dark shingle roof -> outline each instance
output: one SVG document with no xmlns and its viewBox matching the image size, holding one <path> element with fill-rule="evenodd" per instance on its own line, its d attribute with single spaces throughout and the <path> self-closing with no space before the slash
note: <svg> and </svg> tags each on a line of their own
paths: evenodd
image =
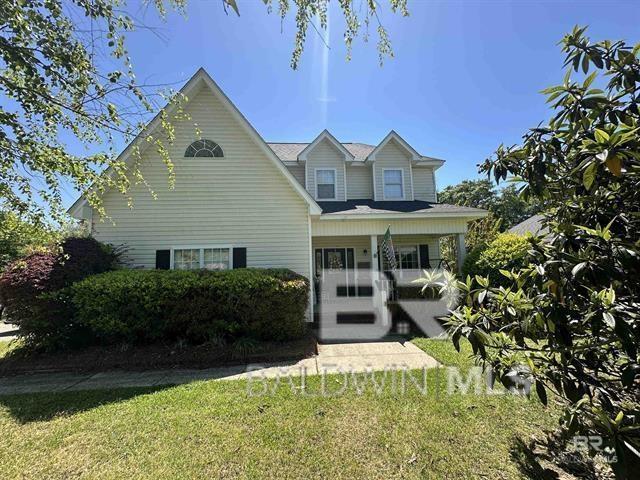
<svg viewBox="0 0 640 480">
<path fill-rule="evenodd" d="M 318 202 L 323 211 L 321 215 L 366 214 L 405 213 L 467 213 L 471 215 L 475 215 L 485 213 L 485 210 L 475 208 L 428 202 L 419 200 L 409 201 L 376 201 L 369 199 L 357 199 L 344 202 L 338 201 Z"/>
<path fill-rule="evenodd" d="M 274 151 L 281 161 L 289 162 L 296 161 L 298 156 L 310 143 L 268 143 L 269 147 Z M 375 146 L 361 143 L 342 143 L 343 146 L 354 156 L 356 161 L 364 161 L 371 151 L 375 150 Z"/>
<path fill-rule="evenodd" d="M 548 229 L 542 225 L 543 215 L 537 214 L 510 228 L 508 232 L 520 235 L 525 235 L 529 233 L 534 236 L 546 235 L 548 233 Z"/>
</svg>

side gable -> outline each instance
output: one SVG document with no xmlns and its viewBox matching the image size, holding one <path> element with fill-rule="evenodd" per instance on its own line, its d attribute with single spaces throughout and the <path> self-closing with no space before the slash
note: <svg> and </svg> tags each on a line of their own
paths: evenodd
<svg viewBox="0 0 640 480">
<path fill-rule="evenodd" d="M 288 183 L 287 179 L 225 106 L 220 98 L 202 83 L 200 89 L 193 92 L 184 110 L 191 118 L 175 121 L 175 141 L 168 147 L 176 172 L 174 190 L 167 187 L 167 170 L 155 148 L 146 149 L 140 160 L 140 167 L 146 183 L 133 184 L 128 193 L 133 200 L 134 208 L 129 208 L 126 198 L 116 189 L 108 190 L 102 197 L 109 218 L 93 218 L 92 236 L 106 243 L 127 246 L 127 262 L 134 268 L 154 268 L 157 250 L 221 249 L 246 248 L 246 267 L 286 267 L 306 276 L 310 275 L 309 205 Z M 185 150 L 200 136 L 218 144 L 223 153 L 218 157 L 186 157 Z M 193 127 L 194 122 L 198 124 L 198 131 Z"/>
<path fill-rule="evenodd" d="M 200 68 L 182 88 L 180 92 L 189 98 L 189 94 L 197 91 L 204 86 L 210 90 L 221 102 L 231 115 L 241 126 L 266 156 L 278 169 L 298 195 L 303 198 L 308 205 L 310 214 L 317 215 L 321 214 L 321 209 L 312 197 L 300 184 L 259 134 L 204 69 Z M 149 142 L 143 141 L 148 134 L 152 134 L 161 126 L 160 113 L 158 113 L 148 125 L 146 129 L 137 136 L 125 149 L 119 156 L 119 160 L 130 163 L 136 144 L 139 148 L 142 155 L 149 146 Z M 86 202 L 83 195 L 68 209 L 68 213 L 77 218 L 81 218 Z M 168 105 L 166 114 L 171 115 L 175 110 L 175 105 Z M 109 169 L 104 174 L 111 175 Z"/>
</svg>

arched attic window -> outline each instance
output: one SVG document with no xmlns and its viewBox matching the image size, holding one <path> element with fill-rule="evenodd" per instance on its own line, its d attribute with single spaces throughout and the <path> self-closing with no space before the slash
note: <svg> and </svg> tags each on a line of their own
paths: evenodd
<svg viewBox="0 0 640 480">
<path fill-rule="evenodd" d="M 223 157 L 223 152 L 220 146 L 216 143 L 210 140 L 202 139 L 194 142 L 189 145 L 185 152 L 185 157 Z"/>
</svg>

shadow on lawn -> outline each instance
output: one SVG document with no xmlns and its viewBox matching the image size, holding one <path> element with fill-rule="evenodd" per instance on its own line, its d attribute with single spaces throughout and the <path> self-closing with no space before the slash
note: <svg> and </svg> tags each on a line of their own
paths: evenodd
<svg viewBox="0 0 640 480">
<path fill-rule="evenodd" d="M 533 440 L 527 443 L 520 438 L 515 438 L 515 444 L 511 450 L 511 457 L 526 478 L 538 480 L 560 480 L 577 479 L 594 480 L 598 479 L 593 462 L 581 455 L 567 455 L 564 447 L 550 433 L 544 441 Z"/>
<path fill-rule="evenodd" d="M 101 406 L 128 400 L 138 396 L 153 393 L 175 387 L 173 385 L 127 388 L 108 390 L 93 390 L 62 392 L 56 392 L 21 394 L 5 396 L 0 396 L 0 408 L 6 408 L 12 417 L 23 424 L 38 421 L 47 421 L 59 416 L 69 416 L 96 408 Z"/>
</svg>

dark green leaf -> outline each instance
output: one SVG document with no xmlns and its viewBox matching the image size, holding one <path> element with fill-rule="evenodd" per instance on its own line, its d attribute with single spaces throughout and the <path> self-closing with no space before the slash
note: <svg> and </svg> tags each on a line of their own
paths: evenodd
<svg viewBox="0 0 640 480">
<path fill-rule="evenodd" d="M 546 390 L 544 386 L 540 381 L 536 381 L 535 384 L 536 392 L 540 400 L 543 404 L 543 405 L 547 406 L 548 402 Z"/>
</svg>

